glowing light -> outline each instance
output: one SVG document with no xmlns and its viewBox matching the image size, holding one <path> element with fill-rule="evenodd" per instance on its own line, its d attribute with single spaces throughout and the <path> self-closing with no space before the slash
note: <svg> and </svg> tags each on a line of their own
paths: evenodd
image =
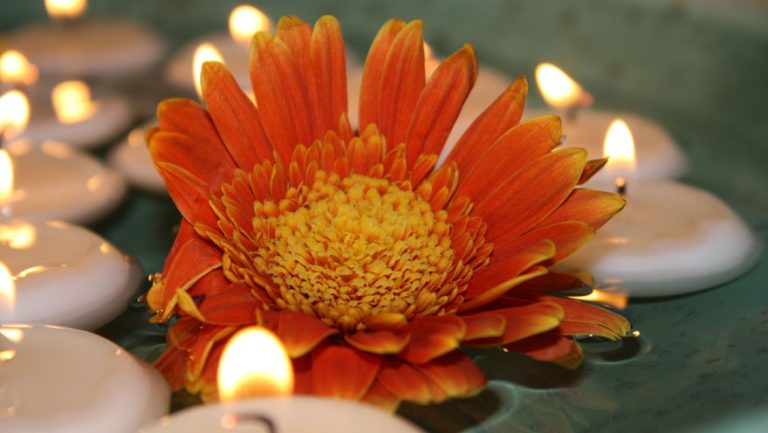
<svg viewBox="0 0 768 433">
<path fill-rule="evenodd" d="M 0 262 L 0 323 L 8 323 L 13 320 L 15 304 L 15 284 L 12 275 L 4 263 Z"/>
<path fill-rule="evenodd" d="M 425 63 L 425 73 L 427 78 L 430 77 L 440 64 L 440 60 L 436 57 L 433 50 L 430 45 L 424 42 L 423 47 Z"/>
<path fill-rule="evenodd" d="M 28 99 L 24 93 L 18 90 L 11 90 L 0 96 L 0 133 L 6 139 L 10 139 L 25 129 L 30 115 L 30 111 Z"/>
<path fill-rule="evenodd" d="M 268 16 L 255 7 L 248 5 L 241 5 L 234 8 L 229 16 L 229 31 L 232 39 L 239 43 L 249 43 L 256 32 L 263 31 L 271 31 L 272 27 L 272 23 Z"/>
<path fill-rule="evenodd" d="M 98 108 L 98 104 L 92 101 L 90 88 L 85 82 L 77 80 L 68 81 L 62 82 L 55 86 L 52 92 L 52 103 L 58 120 L 63 124 L 71 124 L 81 122 L 91 118 Z"/>
<path fill-rule="evenodd" d="M 288 395 L 292 392 L 294 380 L 291 362 L 284 348 L 275 335 L 263 328 L 254 326 L 242 330 L 235 334 L 228 343 L 222 355 L 218 369 L 218 383 L 219 397 L 221 401 L 233 401 L 251 397 Z"/>
<path fill-rule="evenodd" d="M 21 52 L 14 50 L 7 50 L 0 57 L 0 81 L 6 83 L 30 85 L 35 83 L 38 78 L 38 70 L 36 66 L 30 63 L 26 57 Z"/>
<path fill-rule="evenodd" d="M 202 92 L 201 73 L 203 64 L 208 61 L 216 61 L 224 63 L 223 58 L 217 49 L 211 43 L 201 43 L 195 51 L 193 61 L 193 73 L 195 88 L 200 99 L 202 99 Z"/>
<path fill-rule="evenodd" d="M 6 245 L 13 249 L 27 249 L 35 244 L 37 236 L 37 231 L 34 225 L 28 222 L 21 220 L 16 221 L 11 221 L 0 225 L 0 244 Z"/>
<path fill-rule="evenodd" d="M 0 335 L 1 335 L 12 342 L 17 343 L 22 342 L 24 334 L 22 329 L 18 329 L 12 328 L 6 329 L 0 328 Z"/>
<path fill-rule="evenodd" d="M 613 307 L 617 309 L 625 309 L 628 301 L 628 294 L 622 293 L 595 289 L 587 295 L 579 296 L 572 296 L 571 298 L 583 301 L 587 301 L 599 303 Z"/>
<path fill-rule="evenodd" d="M 605 168 L 605 172 L 615 179 L 617 187 L 622 188 L 626 186 L 627 178 L 631 178 L 634 175 L 636 167 L 635 149 L 634 140 L 630 130 L 626 123 L 620 119 L 615 119 L 608 128 L 604 141 L 603 150 L 603 156 L 610 158 Z"/>
<path fill-rule="evenodd" d="M 561 109 L 567 109 L 582 103 L 586 94 L 578 83 L 562 70 L 553 64 L 547 63 L 541 63 L 536 68 L 535 74 L 537 85 L 546 103 L 554 108 Z"/>
<path fill-rule="evenodd" d="M 12 194 L 14 180 L 13 163 L 7 151 L 3 149 L 0 149 L 0 205 L 5 204 L 10 198 Z"/>
<path fill-rule="evenodd" d="M 0 362 L 9 361 L 13 359 L 16 355 L 16 351 L 11 349 L 10 350 L 6 350 L 0 351 Z"/>
<path fill-rule="evenodd" d="M 71 20 L 80 17 L 85 11 L 87 7 L 87 0 L 45 0 L 45 4 L 46 10 L 50 18 L 57 20 Z"/>
</svg>

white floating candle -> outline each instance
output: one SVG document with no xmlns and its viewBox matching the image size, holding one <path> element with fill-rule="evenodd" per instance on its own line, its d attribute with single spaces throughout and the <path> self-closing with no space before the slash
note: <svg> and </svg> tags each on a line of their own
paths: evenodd
<svg viewBox="0 0 768 433">
<path fill-rule="evenodd" d="M 562 114 L 564 134 L 566 138 L 564 145 L 584 148 L 594 155 L 600 154 L 603 134 L 615 117 L 622 117 L 631 128 L 639 144 L 636 150 L 638 166 L 636 176 L 641 179 L 646 178 L 674 178 L 682 176 L 687 172 L 688 164 L 686 158 L 673 138 L 661 125 L 638 114 L 610 112 L 587 108 L 592 104 L 592 97 L 582 89 L 580 85 L 564 72 L 552 64 L 545 63 L 538 66 L 536 72 L 536 82 L 545 101 L 551 108 Z M 527 110 L 526 117 L 533 117 L 546 113 L 541 110 Z"/>
<path fill-rule="evenodd" d="M 146 71 L 160 59 L 165 50 L 165 43 L 153 32 L 143 25 L 111 19 L 87 20 L 78 18 L 85 12 L 85 1 L 69 1 L 58 4 L 46 3 L 47 9 L 52 19 L 62 21 L 64 25 L 51 23 L 37 23 L 24 26 L 10 33 L 6 41 L 7 46 L 24 52 L 43 74 L 62 77 L 118 76 L 135 74 Z"/>
<path fill-rule="evenodd" d="M 96 100 L 92 100 L 89 87 L 83 81 L 65 81 L 55 86 L 51 95 L 51 105 L 39 103 L 34 105 L 31 119 L 26 130 L 21 136 L 37 142 L 49 139 L 65 142 L 76 148 L 93 148 L 104 145 L 129 127 L 133 119 L 132 108 L 126 99 L 117 95 L 112 95 Z"/>
<path fill-rule="evenodd" d="M 167 193 L 167 189 L 163 180 L 155 168 L 144 137 L 147 129 L 157 123 L 154 119 L 132 130 L 125 139 L 118 144 L 110 153 L 108 158 L 111 165 L 123 174 L 130 183 L 140 188 L 154 192 L 163 194 Z"/>
<path fill-rule="evenodd" d="M 15 166 L 15 187 L 3 210 L 6 216 L 42 221 L 55 219 L 79 223 L 92 222 L 104 216 L 120 203 L 126 191 L 126 184 L 122 175 L 106 167 L 97 160 L 64 144 L 49 141 L 36 146 L 25 140 L 18 140 L 5 146 Z"/>
<path fill-rule="evenodd" d="M 590 271 L 600 286 L 637 297 L 665 296 L 683 294 L 717 286 L 735 278 L 749 269 L 759 257 L 760 247 L 752 232 L 728 206 L 712 194 L 696 188 L 667 180 L 633 180 L 632 175 L 623 173 L 622 158 L 617 158 L 606 167 L 608 173 L 626 181 L 627 207 L 602 228 L 591 242 L 557 266 L 562 270 L 576 268 Z M 606 148 L 611 146 L 611 140 L 629 138 L 629 142 L 620 144 L 631 146 L 631 134 L 613 126 L 606 137 Z"/>
<path fill-rule="evenodd" d="M 0 431 L 18 433 L 133 433 L 142 425 L 167 413 L 170 399 L 170 390 L 158 372 L 111 342 L 95 334 L 67 328 L 33 325 L 1 325 L 0 330 L 0 377 L 3 381 L 0 396 Z"/>
<path fill-rule="evenodd" d="M 221 358 L 218 371 L 219 398 L 226 404 L 215 404 L 189 409 L 169 417 L 162 418 L 159 422 L 141 429 L 139 433 L 222 433 L 236 431 L 263 431 L 273 433 L 301 433 L 309 431 L 320 433 L 349 433 L 364 430 L 371 433 L 420 433 L 421 431 L 407 422 L 391 414 L 372 407 L 352 402 L 307 396 L 289 397 L 293 387 L 293 373 L 290 360 L 281 343 L 272 333 L 263 328 L 254 326 L 242 330 L 235 334 L 227 344 Z"/>
<path fill-rule="evenodd" d="M 101 327 L 120 314 L 127 306 L 130 299 L 140 284 L 143 274 L 140 266 L 119 252 L 114 246 L 87 229 L 60 222 L 32 223 L 21 220 L 0 220 L 0 261 L 6 265 L 11 277 L 15 281 L 16 293 L 13 313 L 0 314 L 0 323 L 32 323 L 58 325 L 91 330 Z"/>
</svg>

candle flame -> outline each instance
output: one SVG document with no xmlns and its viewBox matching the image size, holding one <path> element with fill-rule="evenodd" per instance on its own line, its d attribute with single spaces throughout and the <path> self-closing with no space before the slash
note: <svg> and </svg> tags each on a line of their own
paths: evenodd
<svg viewBox="0 0 768 433">
<path fill-rule="evenodd" d="M 264 328 L 253 326 L 241 330 L 231 338 L 223 352 L 218 369 L 218 387 L 220 400 L 225 402 L 260 396 L 279 396 L 292 394 L 294 381 L 292 364 L 283 346 L 276 336 Z"/>
<path fill-rule="evenodd" d="M 424 42 L 423 47 L 425 63 L 425 73 L 427 78 L 431 76 L 433 72 L 437 69 L 440 63 L 439 59 L 435 56 L 434 51 L 428 43 Z"/>
<path fill-rule="evenodd" d="M 45 0 L 46 10 L 50 18 L 57 20 L 71 20 L 80 17 L 85 11 L 87 7 L 87 0 Z"/>
<path fill-rule="evenodd" d="M 12 275 L 4 263 L 0 260 L 0 323 L 7 323 L 11 322 L 14 314 L 15 300 L 15 284 Z"/>
<path fill-rule="evenodd" d="M 58 120 L 63 124 L 71 124 L 84 121 L 92 117 L 98 108 L 98 104 L 94 103 L 91 98 L 91 90 L 85 82 L 77 80 L 60 82 L 54 88 L 51 95 L 52 99 L 52 103 Z"/>
<path fill-rule="evenodd" d="M 0 328 L 0 335 L 1 335 L 12 342 L 17 343 L 22 342 L 24 334 L 22 329 L 10 328 L 5 328 L 7 329 Z"/>
<path fill-rule="evenodd" d="M 37 230 L 33 224 L 22 220 L 13 220 L 7 223 L 0 224 L 0 243 L 16 250 L 27 249 L 35 244 L 37 237 Z"/>
<path fill-rule="evenodd" d="M 234 8 L 229 16 L 229 31 L 232 39 L 239 43 L 249 43 L 256 32 L 263 31 L 271 31 L 272 27 L 272 23 L 268 16 L 258 9 L 249 5 L 241 5 Z"/>
<path fill-rule="evenodd" d="M 622 310 L 626 308 L 628 301 L 628 295 L 624 293 L 594 289 L 591 293 L 581 296 L 571 296 L 571 298 L 583 301 L 587 301 L 599 303 L 613 307 Z"/>
<path fill-rule="evenodd" d="M 552 107 L 558 109 L 566 109 L 580 105 L 588 105 L 591 98 L 586 93 L 579 84 L 560 68 L 550 63 L 541 63 L 536 68 L 535 74 L 537 85 L 542 96 L 547 104 Z"/>
<path fill-rule="evenodd" d="M 603 156 L 610 158 L 605 168 L 606 173 L 614 178 L 617 186 L 620 190 L 626 188 L 627 178 L 634 176 L 636 166 L 635 149 L 634 140 L 630 130 L 626 123 L 620 119 L 615 119 L 608 128 L 604 141 L 603 150 Z"/>
<path fill-rule="evenodd" d="M 0 57 L 0 81 L 5 83 L 31 85 L 37 81 L 39 73 L 37 67 L 29 62 L 29 61 L 21 52 L 14 50 L 6 50 Z"/>
<path fill-rule="evenodd" d="M 195 50 L 193 61 L 193 74 L 195 87 L 197 94 L 200 99 L 203 99 L 202 92 L 201 73 L 203 64 L 208 61 L 216 61 L 224 63 L 223 58 L 220 53 L 216 48 L 216 47 L 209 43 L 202 43 Z"/>
<path fill-rule="evenodd" d="M 4 149 L 0 149 L 0 206 L 4 205 L 8 201 L 12 195 L 14 180 L 13 163 L 8 152 Z"/>
<path fill-rule="evenodd" d="M 9 139 L 22 132 L 26 127 L 30 114 L 29 102 L 25 94 L 18 90 L 11 90 L 0 96 L 0 133 L 4 138 Z"/>
</svg>

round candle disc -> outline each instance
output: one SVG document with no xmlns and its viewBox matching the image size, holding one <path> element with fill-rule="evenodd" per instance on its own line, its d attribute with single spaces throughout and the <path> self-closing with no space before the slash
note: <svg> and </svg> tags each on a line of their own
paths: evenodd
<svg viewBox="0 0 768 433">
<path fill-rule="evenodd" d="M 104 216 L 120 203 L 126 191 L 126 184 L 122 175 L 106 167 L 97 160 L 64 144 L 50 141 L 37 145 L 32 145 L 29 141 L 19 140 L 7 145 L 6 149 L 12 157 L 14 168 L 14 190 L 9 204 L 5 205 L 3 211 L 7 215 L 41 221 L 55 219 L 78 223 L 92 222 Z"/>
<path fill-rule="evenodd" d="M 0 431 L 19 433 L 135 433 L 139 427 L 167 413 L 170 399 L 170 390 L 159 372 L 113 343 L 95 334 L 67 328 L 33 325 L 2 325 L 0 329 L 0 414 Z"/>
<path fill-rule="evenodd" d="M 261 398 L 224 405 L 211 405 L 198 407 L 186 410 L 172 416 L 162 418 L 159 422 L 141 429 L 138 433 L 222 433 L 270 431 L 277 433 L 302 433 L 306 432 L 327 433 L 357 433 L 363 431 L 367 433 L 419 433 L 423 431 L 395 415 L 366 405 L 335 399 L 297 396 L 288 398 Z M 265 419 L 274 425 L 274 430 L 265 430 Z"/>
<path fill-rule="evenodd" d="M 226 33 L 218 33 L 204 36 L 184 45 L 180 50 L 175 53 L 165 69 L 165 76 L 168 82 L 180 88 L 194 92 L 195 86 L 194 82 L 193 65 L 194 54 L 198 46 L 203 43 L 212 44 L 220 53 L 228 69 L 236 79 L 242 89 L 251 89 L 249 70 L 249 45 L 237 43 Z"/>
<path fill-rule="evenodd" d="M 666 129 L 661 125 L 645 117 L 633 113 L 623 112 L 612 112 L 588 109 L 579 111 L 575 120 L 571 121 L 563 117 L 563 133 L 565 137 L 564 146 L 586 148 L 591 159 L 603 157 L 603 145 L 606 132 L 612 121 L 618 118 L 623 119 L 629 127 L 634 138 L 636 157 L 636 179 L 678 178 L 686 174 L 688 167 L 688 161 L 676 142 Z M 541 110 L 530 110 L 525 113 L 526 119 L 552 113 Z M 609 180 L 605 171 L 601 171 L 592 179 L 593 183 Z"/>
<path fill-rule="evenodd" d="M 14 306 L 9 318 L 0 316 L 0 321 L 6 323 L 33 323 L 57 325 L 90 330 L 99 328 L 118 316 L 127 306 L 130 299 L 141 284 L 143 273 L 141 266 L 124 255 L 108 242 L 89 230 L 61 222 L 32 223 L 22 220 L 0 221 L 0 260 L 7 267 L 15 281 L 16 294 Z"/>
<path fill-rule="evenodd" d="M 678 295 L 714 287 L 732 280 L 751 268 L 759 257 L 761 248 L 753 233 L 735 213 L 722 201 L 708 192 L 676 182 L 656 180 L 643 182 L 635 186 L 628 185 L 628 206 L 598 231 L 593 240 L 557 266 L 560 270 L 583 269 L 591 272 L 599 286 L 638 297 Z"/>
<path fill-rule="evenodd" d="M 25 26 L 8 35 L 7 46 L 21 51 L 40 69 L 41 74 L 66 77 L 114 76 L 129 75 L 145 72 L 158 62 L 165 51 L 165 43 L 152 31 L 140 24 L 113 20 L 100 20 L 85 18 L 78 21 L 61 26 L 50 23 L 38 23 Z"/>
<path fill-rule="evenodd" d="M 132 130 L 127 137 L 114 148 L 110 153 L 108 158 L 111 165 L 123 174 L 130 183 L 140 188 L 154 192 L 164 194 L 168 192 L 162 178 L 154 167 L 144 135 L 147 129 L 156 124 L 155 119 Z"/>
<path fill-rule="evenodd" d="M 34 116 L 21 137 L 35 142 L 39 142 L 50 139 L 64 142 L 76 148 L 95 148 L 106 144 L 129 127 L 133 120 L 133 113 L 129 102 L 122 96 L 114 95 L 94 101 L 98 108 L 94 112 L 92 116 L 84 120 L 71 123 L 62 123 L 57 119 L 52 110 L 45 112 L 40 116 Z"/>
</svg>

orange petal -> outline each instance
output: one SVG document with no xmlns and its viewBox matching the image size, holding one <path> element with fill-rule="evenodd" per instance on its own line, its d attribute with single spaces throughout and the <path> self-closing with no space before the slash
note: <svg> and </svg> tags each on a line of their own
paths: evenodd
<svg viewBox="0 0 768 433">
<path fill-rule="evenodd" d="M 284 310 L 279 313 L 277 335 L 283 343 L 290 358 L 298 358 L 310 352 L 328 337 L 337 333 L 335 329 L 329 327 L 321 321 L 311 316 L 301 313 Z"/>
<path fill-rule="evenodd" d="M 458 348 L 466 332 L 466 326 L 463 320 L 455 316 L 446 315 L 442 316 L 418 316 L 410 323 L 408 329 L 411 335 L 410 343 L 398 356 L 409 362 L 419 364 L 427 362 L 452 351 Z"/>
<path fill-rule="evenodd" d="M 581 347 L 570 337 L 564 337 L 555 333 L 549 333 L 532 337 L 506 346 L 507 350 L 523 353 L 537 360 L 554 363 L 569 369 L 575 369 L 580 365 L 583 358 L 583 353 Z"/>
<path fill-rule="evenodd" d="M 380 99 L 382 83 L 384 76 L 384 65 L 388 54 L 396 37 L 405 26 L 404 22 L 398 19 L 392 19 L 383 25 L 377 34 L 369 50 L 364 67 L 361 83 L 359 107 L 359 128 L 362 132 L 371 124 L 377 124 L 380 118 Z"/>
<path fill-rule="evenodd" d="M 483 195 L 475 204 L 475 214 L 481 216 L 490 228 L 504 227 L 504 229 L 489 230 L 485 239 L 494 244 L 494 237 L 499 235 L 510 236 L 519 233 L 524 233 L 540 222 L 560 206 L 570 194 L 579 178 L 586 162 L 586 151 L 579 148 L 567 148 L 549 153 L 520 170 L 504 182 L 496 183 L 497 187 Z M 492 178 L 485 182 L 494 182 Z"/>
<path fill-rule="evenodd" d="M 467 169 L 477 156 L 483 153 L 485 148 L 495 142 L 507 131 L 518 123 L 522 115 L 528 88 L 527 81 L 521 76 L 513 83 L 475 120 L 461 137 L 449 155 L 446 161 L 456 161 L 461 172 Z"/>
<path fill-rule="evenodd" d="M 406 25 L 395 38 L 384 63 L 379 98 L 380 110 L 377 124 L 381 132 L 392 146 L 406 141 L 409 126 L 419 98 L 425 83 L 425 74 L 422 29 L 422 21 L 414 20 Z"/>
<path fill-rule="evenodd" d="M 549 331 L 557 327 L 563 319 L 564 315 L 563 309 L 557 303 L 547 302 L 539 302 L 539 303 L 518 307 L 508 308 L 491 311 L 495 314 L 502 315 L 506 320 L 506 326 L 503 333 L 500 337 L 483 339 L 477 340 L 469 343 L 475 345 L 489 345 L 494 346 L 507 344 Z"/>
<path fill-rule="evenodd" d="M 351 334 L 345 334 L 345 340 L 351 345 L 360 350 L 382 355 L 387 354 L 395 354 L 401 352 L 410 341 L 410 335 L 406 333 L 399 333 L 385 330 L 380 331 L 364 332 L 358 332 Z"/>
<path fill-rule="evenodd" d="M 159 131 L 152 135 L 149 148 L 151 156 L 155 163 L 162 162 L 172 163 L 184 169 L 207 184 L 207 194 L 220 192 L 221 184 L 232 179 L 235 167 L 234 163 L 223 147 L 216 152 L 205 146 L 203 141 L 189 136 L 174 132 Z"/>
<path fill-rule="evenodd" d="M 508 251 L 506 255 L 495 256 L 488 267 L 482 269 L 474 275 L 470 282 L 468 289 L 464 294 L 465 298 L 470 299 L 490 290 L 495 286 L 515 277 L 534 266 L 552 258 L 556 253 L 556 248 L 554 243 L 548 240 L 542 240 L 537 242 L 521 246 L 518 250 L 512 251 Z"/>
<path fill-rule="evenodd" d="M 299 358 L 292 359 L 292 361 L 294 372 L 294 394 L 303 395 L 309 395 L 313 394 L 314 387 L 312 379 L 312 366 L 311 355 L 307 355 Z"/>
<path fill-rule="evenodd" d="M 333 16 L 323 16 L 315 24 L 311 41 L 311 54 L 313 71 L 316 78 L 316 92 L 320 109 L 320 113 L 323 117 L 320 126 L 323 132 L 330 130 L 338 130 L 339 121 L 347 110 L 347 85 L 344 41 L 339 23 Z"/>
<path fill-rule="evenodd" d="M 503 335 L 506 328 L 506 318 L 502 315 L 489 311 L 465 316 L 461 316 L 467 326 L 467 331 L 464 337 L 464 342 L 478 339 L 499 337 Z"/>
<path fill-rule="evenodd" d="M 562 135 L 561 130 L 561 122 L 558 116 L 548 115 L 535 118 L 522 123 L 510 129 L 494 142 L 475 152 L 473 160 L 464 162 L 462 169 L 462 179 L 456 194 L 476 197 L 480 193 L 488 189 L 489 180 L 499 182 L 510 177 L 514 173 L 550 152 L 559 142 Z"/>
<path fill-rule="evenodd" d="M 465 397 L 474 395 L 480 392 L 484 387 L 486 382 L 485 377 L 469 357 L 458 351 L 454 351 L 450 353 L 425 364 L 413 366 L 420 372 L 439 385 L 447 395 L 451 397 Z"/>
<path fill-rule="evenodd" d="M 445 393 L 429 378 L 412 366 L 397 359 L 389 358 L 384 361 L 378 377 L 378 382 L 390 393 L 402 400 L 406 400 L 422 404 L 428 404 L 432 402 L 439 401 L 440 397 L 445 397 Z M 434 389 L 438 390 L 437 399 L 433 394 Z"/>
<path fill-rule="evenodd" d="M 185 378 L 183 373 L 188 359 L 188 355 L 187 351 L 172 347 L 168 347 L 164 353 L 158 358 L 154 365 L 163 376 L 173 391 L 179 390 L 184 386 Z"/>
<path fill-rule="evenodd" d="M 206 148 L 209 152 L 222 155 L 226 154 L 224 145 L 209 113 L 196 101 L 178 98 L 165 100 L 160 103 L 157 110 L 158 130 L 179 133 L 200 140 L 199 146 Z M 147 134 L 147 142 L 149 142 L 152 134 Z"/>
<path fill-rule="evenodd" d="M 203 324 L 195 318 L 185 316 L 180 318 L 168 329 L 167 336 L 167 346 L 181 349 L 186 351 L 191 349 L 192 346 L 196 340 Z"/>
<path fill-rule="evenodd" d="M 524 282 L 549 272 L 547 268 L 543 266 L 534 266 L 526 272 L 515 277 L 502 282 L 481 293 L 477 296 L 467 300 L 459 306 L 459 312 L 469 311 L 486 305 L 498 299 L 514 287 Z"/>
<path fill-rule="evenodd" d="M 240 167 L 248 171 L 255 165 L 263 161 L 272 159 L 272 149 L 261 122 L 258 111 L 253 103 L 244 93 L 233 76 L 221 62 L 206 62 L 203 66 L 201 79 L 204 99 L 216 126 L 229 152 Z M 211 155 L 216 158 L 220 155 Z"/>
<path fill-rule="evenodd" d="M 593 335 L 615 340 L 625 337 L 630 331 L 630 324 L 624 317 L 597 306 L 588 303 L 566 298 L 547 296 L 539 298 L 541 301 L 555 303 L 561 306 L 565 314 L 563 322 L 560 325 L 560 332 L 567 335 Z"/>
<path fill-rule="evenodd" d="M 256 318 L 255 311 L 263 307 L 263 303 L 254 297 L 250 288 L 243 284 L 229 283 L 229 284 L 205 290 L 206 296 L 198 306 L 199 311 L 205 319 L 206 323 L 222 325 L 243 325 L 255 323 Z M 195 286 L 199 286 L 206 283 L 203 279 Z"/>
<path fill-rule="evenodd" d="M 420 154 L 439 154 L 445 143 L 467 97 L 477 78 L 478 68 L 474 47 L 466 45 L 445 60 L 432 75 L 418 99 L 407 136 L 407 156 L 408 166 L 412 165 Z"/>
<path fill-rule="evenodd" d="M 401 401 L 402 400 L 390 392 L 377 380 L 370 388 L 361 401 L 379 408 L 386 411 L 395 412 Z"/>
<path fill-rule="evenodd" d="M 216 342 L 223 340 L 233 334 L 237 327 L 227 327 L 204 324 L 201 328 L 197 340 L 191 347 L 186 372 L 187 378 L 187 382 L 192 382 L 198 379 L 204 367 L 209 360 L 208 358 L 212 348 Z"/>
<path fill-rule="evenodd" d="M 589 225 L 596 230 L 603 225 L 622 209 L 626 204 L 626 200 L 620 194 L 586 189 L 576 189 L 570 195 L 562 204 L 559 208 L 542 221 L 542 225 L 549 225 L 560 222 L 572 220 L 581 221 Z"/>
<path fill-rule="evenodd" d="M 164 180 L 170 196 L 178 209 L 185 219 L 194 225 L 199 223 L 211 227 L 216 227 L 217 218 L 208 203 L 210 197 L 209 192 L 209 184 L 204 180 L 196 176 L 184 168 L 170 162 L 157 162 L 155 165 L 158 172 Z M 152 137 L 158 137 L 159 133 Z"/>
<path fill-rule="evenodd" d="M 580 185 L 585 183 L 591 179 L 599 170 L 603 168 L 608 161 L 608 157 L 588 161 L 580 178 L 578 184 Z"/>
<path fill-rule="evenodd" d="M 312 375 L 314 391 L 317 395 L 354 400 L 359 400 L 367 393 L 380 369 L 382 357 L 361 352 L 349 347 L 328 344 L 315 349 L 312 353 Z"/>
<path fill-rule="evenodd" d="M 566 273 L 554 272 L 551 271 L 546 274 L 530 280 L 516 287 L 515 292 L 520 294 L 527 293 L 537 294 L 538 293 L 548 293 L 561 292 L 584 288 L 587 283 L 576 275 Z"/>
<path fill-rule="evenodd" d="M 503 256 L 511 252 L 518 251 L 521 245 L 529 245 L 537 243 L 543 240 L 550 240 L 555 244 L 556 252 L 552 258 L 550 264 L 557 263 L 584 245 L 594 236 L 595 230 L 585 223 L 578 221 L 567 221 L 548 225 L 541 225 L 535 229 L 519 237 L 510 240 L 503 238 L 494 240 L 494 253 Z"/>
<path fill-rule="evenodd" d="M 308 96 L 294 57 L 287 45 L 281 40 L 270 33 L 260 32 L 254 36 L 251 48 L 250 75 L 262 122 L 267 135 L 274 148 L 283 161 L 288 161 L 295 146 L 299 144 L 309 145 L 313 142 L 311 114 L 307 106 Z"/>
</svg>

